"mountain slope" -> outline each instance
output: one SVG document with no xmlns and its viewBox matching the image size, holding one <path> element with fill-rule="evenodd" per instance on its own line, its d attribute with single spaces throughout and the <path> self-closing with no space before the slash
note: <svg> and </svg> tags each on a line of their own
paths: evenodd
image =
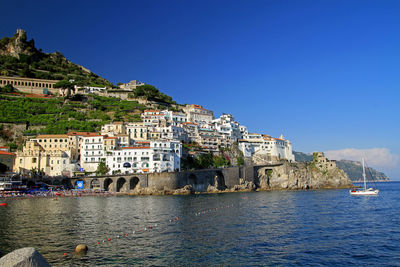
<svg viewBox="0 0 400 267">
<path fill-rule="evenodd" d="M 337 162 L 337 167 L 345 171 L 349 178 L 353 181 L 360 181 L 362 178 L 362 167 L 360 162 L 347 160 L 340 160 L 335 162 Z M 389 179 L 385 174 L 367 166 L 366 170 L 367 178 L 368 180 L 381 181 L 389 181 Z M 301 162 L 305 162 L 314 160 L 311 154 L 307 154 L 300 152 L 295 152 L 294 150 L 293 154 L 295 155 L 295 160 Z"/>
<path fill-rule="evenodd" d="M 55 80 L 74 80 L 76 85 L 82 85 L 103 86 L 114 87 L 112 83 L 105 79 L 95 74 L 81 66 L 69 61 L 59 52 L 55 52 L 50 54 L 44 53 L 40 50 L 36 49 L 33 38 L 27 42 L 27 36 L 25 31 L 19 29 L 13 37 L 5 37 L 0 40 L 0 74 L 3 76 L 15 76 L 33 78 Z"/>
</svg>

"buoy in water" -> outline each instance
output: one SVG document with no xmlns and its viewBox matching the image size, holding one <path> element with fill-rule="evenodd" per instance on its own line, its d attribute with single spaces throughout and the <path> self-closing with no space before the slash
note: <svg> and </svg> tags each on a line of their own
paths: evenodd
<svg viewBox="0 0 400 267">
<path fill-rule="evenodd" d="M 89 250 L 88 249 L 87 245 L 84 244 L 80 244 L 76 246 L 75 251 L 75 252 L 79 254 L 81 253 L 85 253 Z"/>
<path fill-rule="evenodd" d="M 111 238 L 106 239 L 109 241 L 111 241 Z"/>
<path fill-rule="evenodd" d="M 0 203 L 0 206 L 7 206 L 7 203 Z"/>
<path fill-rule="evenodd" d="M 126 233 L 125 236 L 128 237 L 128 233 Z"/>
</svg>

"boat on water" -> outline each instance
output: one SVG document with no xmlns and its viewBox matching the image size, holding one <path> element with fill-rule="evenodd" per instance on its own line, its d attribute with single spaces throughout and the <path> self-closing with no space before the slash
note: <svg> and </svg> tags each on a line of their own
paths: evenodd
<svg viewBox="0 0 400 267">
<path fill-rule="evenodd" d="M 365 166 L 364 162 L 364 158 L 362 158 L 363 175 L 364 187 L 360 189 L 356 189 L 354 188 L 350 190 L 350 194 L 353 195 L 378 195 L 379 191 L 378 189 L 368 188 L 367 190 L 366 179 Z"/>
</svg>

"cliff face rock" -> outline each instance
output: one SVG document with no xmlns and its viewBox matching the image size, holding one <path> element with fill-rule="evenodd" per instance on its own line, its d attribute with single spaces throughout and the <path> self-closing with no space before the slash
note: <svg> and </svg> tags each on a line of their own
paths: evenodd
<svg viewBox="0 0 400 267">
<path fill-rule="evenodd" d="M 342 170 L 338 168 L 330 169 L 321 169 L 310 163 L 289 163 L 287 162 L 282 165 L 274 168 L 272 171 L 267 168 L 262 168 L 258 170 L 259 184 L 259 188 L 264 190 L 271 189 L 289 189 L 293 190 L 298 189 L 311 189 L 334 188 L 347 188 L 352 186 L 352 182 Z"/>
<path fill-rule="evenodd" d="M 18 29 L 16 34 L 11 38 L 3 39 L 0 45 L 0 55 L 5 55 L 12 56 L 18 58 L 20 54 L 32 55 L 36 53 L 37 53 L 37 51 L 35 47 L 33 39 L 28 42 L 27 39 L 26 33 L 23 29 Z"/>
</svg>

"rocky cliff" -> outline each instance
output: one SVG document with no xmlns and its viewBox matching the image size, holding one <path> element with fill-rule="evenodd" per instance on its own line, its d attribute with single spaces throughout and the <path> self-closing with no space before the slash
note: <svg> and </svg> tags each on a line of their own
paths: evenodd
<svg viewBox="0 0 400 267">
<path fill-rule="evenodd" d="M 352 182 L 347 176 L 344 171 L 338 168 L 328 170 L 317 168 L 313 163 L 290 163 L 286 162 L 281 165 L 272 169 L 266 168 L 262 168 L 258 170 L 258 186 L 261 190 L 288 189 L 292 190 L 301 189 L 311 189 L 334 188 L 348 188 L 352 186 Z"/>
<path fill-rule="evenodd" d="M 361 163 L 357 161 L 345 160 L 336 161 L 338 168 L 342 169 L 353 182 L 362 181 L 362 167 Z M 372 181 L 391 181 L 383 172 L 380 172 L 371 167 L 367 167 L 366 170 L 367 176 L 367 180 Z M 313 160 L 313 155 L 300 152 L 293 151 L 293 153 L 297 162 L 309 162 Z"/>
</svg>

